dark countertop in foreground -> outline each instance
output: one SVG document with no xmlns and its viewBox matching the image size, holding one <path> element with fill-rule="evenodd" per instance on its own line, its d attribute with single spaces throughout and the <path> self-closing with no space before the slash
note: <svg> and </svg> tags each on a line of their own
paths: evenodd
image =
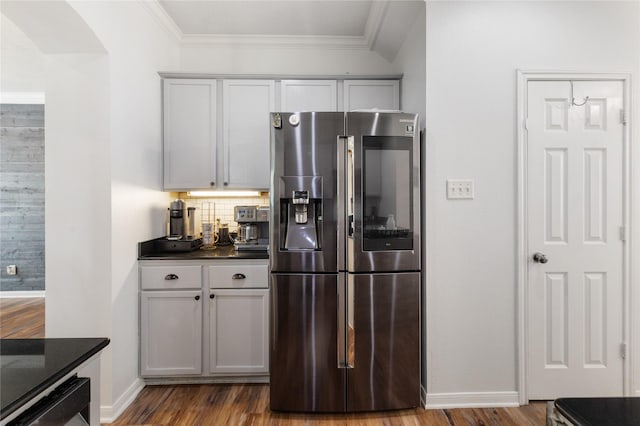
<svg viewBox="0 0 640 426">
<path fill-rule="evenodd" d="M 109 344 L 110 340 L 106 338 L 45 338 L 43 339 L 0 339 L 0 387 L 2 391 L 0 395 L 0 420 L 5 418 L 82 364 Z"/>
<path fill-rule="evenodd" d="M 154 242 L 159 239 L 139 243 L 138 260 L 199 260 L 222 259 L 269 259 L 268 251 L 260 250 L 252 250 L 236 251 L 234 245 L 222 246 L 218 246 L 211 248 L 206 248 L 202 247 L 192 251 L 178 252 L 180 251 L 159 251 L 154 248 Z"/>
<path fill-rule="evenodd" d="M 638 425 L 640 422 L 640 398 L 636 397 L 602 397 L 598 398 L 560 398 L 555 401 L 555 407 L 563 416 L 577 426 L 610 426 L 617 426 Z"/>
</svg>

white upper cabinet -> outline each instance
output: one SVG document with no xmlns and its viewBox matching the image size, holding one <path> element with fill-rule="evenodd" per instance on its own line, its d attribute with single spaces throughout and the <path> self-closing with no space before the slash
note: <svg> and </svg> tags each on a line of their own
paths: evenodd
<svg viewBox="0 0 640 426">
<path fill-rule="evenodd" d="M 280 98 L 276 101 L 276 80 L 253 79 L 163 78 L 163 129 L 164 191 L 173 191 L 241 189 L 269 190 L 270 156 L 270 112 L 277 111 L 301 112 L 306 111 L 349 111 L 363 109 L 398 110 L 400 106 L 399 97 L 399 80 L 280 80 Z"/>
<path fill-rule="evenodd" d="M 239 80 L 224 80 L 223 85 L 223 185 L 224 189 L 269 189 L 269 183 L 270 163 L 269 159 L 270 127 L 270 112 L 275 111 L 275 82 L 271 80 Z"/>
<path fill-rule="evenodd" d="M 336 80 L 281 80 L 281 111 L 291 112 L 314 111 L 337 111 L 337 84 Z"/>
<path fill-rule="evenodd" d="M 350 111 L 364 109 L 399 110 L 400 106 L 399 101 L 399 80 L 345 80 L 343 94 L 344 98 L 344 111 Z"/>
<path fill-rule="evenodd" d="M 164 107 L 163 126 L 164 172 L 164 190 L 211 189 L 216 187 L 216 81 L 203 79 L 164 79 L 163 98 Z"/>
</svg>

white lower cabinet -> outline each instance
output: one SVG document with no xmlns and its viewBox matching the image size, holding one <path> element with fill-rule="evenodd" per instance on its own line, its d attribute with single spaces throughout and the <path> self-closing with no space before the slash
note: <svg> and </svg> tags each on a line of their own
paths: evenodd
<svg viewBox="0 0 640 426">
<path fill-rule="evenodd" d="M 239 290 L 215 289 L 211 293 L 209 315 L 210 325 L 210 333 L 209 364 L 211 373 L 268 373 L 268 305 L 269 295 L 268 290 L 244 289 Z"/>
<path fill-rule="evenodd" d="M 141 291 L 141 376 L 199 375 L 202 371 L 202 309 L 203 303 L 201 290 L 178 290 L 174 291 Z"/>
<path fill-rule="evenodd" d="M 269 307 L 268 268 L 266 259 L 198 261 L 194 260 L 183 261 L 145 260 L 140 262 L 140 373 L 142 377 L 157 380 L 182 378 L 186 380 L 208 379 L 213 380 L 218 377 L 224 380 L 253 381 L 267 378 L 269 370 Z"/>
</svg>

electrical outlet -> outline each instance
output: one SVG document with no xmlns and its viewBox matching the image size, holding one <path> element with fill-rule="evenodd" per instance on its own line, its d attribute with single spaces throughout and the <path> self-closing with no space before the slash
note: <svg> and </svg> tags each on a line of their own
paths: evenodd
<svg viewBox="0 0 640 426">
<path fill-rule="evenodd" d="M 17 269 L 16 265 L 8 265 L 6 268 L 7 274 L 10 275 L 17 275 Z"/>
<path fill-rule="evenodd" d="M 447 179 L 447 199 L 474 199 L 474 187 L 473 180 L 469 179 Z"/>
</svg>

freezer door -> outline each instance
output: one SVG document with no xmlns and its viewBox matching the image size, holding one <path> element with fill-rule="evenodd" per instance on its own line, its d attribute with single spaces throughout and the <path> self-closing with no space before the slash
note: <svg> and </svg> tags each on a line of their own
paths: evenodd
<svg viewBox="0 0 640 426">
<path fill-rule="evenodd" d="M 420 406 L 420 273 L 399 273 L 397 274 L 348 274 L 348 307 L 354 311 L 347 314 L 350 331 L 348 345 L 354 347 L 352 357 L 353 361 L 347 375 L 347 411 L 352 412 L 402 409 Z"/>
<path fill-rule="evenodd" d="M 347 130 L 349 141 L 347 152 L 346 182 L 347 226 L 347 271 L 352 272 L 374 272 L 415 271 L 420 269 L 420 159 L 417 115 L 401 113 L 347 113 Z"/>
<path fill-rule="evenodd" d="M 339 367 L 338 344 L 338 274 L 317 275 L 311 274 L 271 274 L 271 325 L 270 408 L 275 411 L 314 412 L 344 412 L 346 405 L 345 389 L 346 385 L 346 370 Z"/>
</svg>

